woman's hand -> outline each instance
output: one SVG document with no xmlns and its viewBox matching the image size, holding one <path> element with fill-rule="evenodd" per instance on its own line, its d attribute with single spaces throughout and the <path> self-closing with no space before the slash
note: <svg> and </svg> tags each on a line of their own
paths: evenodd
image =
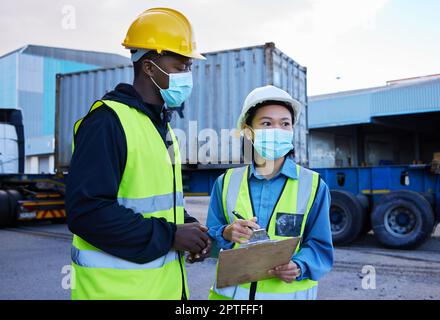
<svg viewBox="0 0 440 320">
<path fill-rule="evenodd" d="M 288 264 L 282 265 L 268 271 L 269 274 L 277 277 L 281 280 L 287 283 L 289 283 L 293 282 L 296 278 L 300 276 L 301 272 L 301 270 L 297 264 L 292 261 L 291 260 Z"/>
<path fill-rule="evenodd" d="M 256 222 L 257 218 L 255 216 L 250 220 L 244 220 L 238 219 L 233 221 L 233 223 L 229 225 L 225 228 L 223 232 L 223 236 L 225 240 L 233 242 L 242 244 L 247 243 L 251 236 L 252 236 L 253 232 L 250 228 L 256 229 L 260 229 L 260 226 Z"/>
</svg>

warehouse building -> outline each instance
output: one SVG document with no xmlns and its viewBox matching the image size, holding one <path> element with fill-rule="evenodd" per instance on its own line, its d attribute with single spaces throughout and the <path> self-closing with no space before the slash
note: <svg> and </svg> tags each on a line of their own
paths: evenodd
<svg viewBox="0 0 440 320">
<path fill-rule="evenodd" d="M 24 123 L 26 163 L 25 168 L 25 173 L 53 173 L 54 163 L 55 100 L 56 94 L 56 73 L 73 72 L 127 64 L 131 61 L 123 56 L 115 54 L 78 50 L 32 45 L 27 45 L 0 57 L 0 108 L 17 108 L 22 110 Z"/>
<path fill-rule="evenodd" d="M 440 151 L 440 74 L 428 76 L 389 81 L 385 86 L 327 94 L 309 97 L 308 125 L 310 130 L 309 159 L 311 168 L 365 166 L 371 166 L 401 164 L 415 164 L 430 163 L 433 158 L 433 154 Z"/>
</svg>

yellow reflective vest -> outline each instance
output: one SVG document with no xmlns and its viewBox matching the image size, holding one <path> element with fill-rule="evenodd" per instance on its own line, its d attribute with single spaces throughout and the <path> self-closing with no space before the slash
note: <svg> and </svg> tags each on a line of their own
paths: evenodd
<svg viewBox="0 0 440 320">
<path fill-rule="evenodd" d="M 287 178 L 286 182 L 270 218 L 267 229 L 268 234 L 271 239 L 285 239 L 290 237 L 277 235 L 276 228 L 276 222 L 278 214 L 287 215 L 295 215 L 294 219 L 301 222 L 298 236 L 303 236 L 304 230 L 309 212 L 313 204 L 319 185 L 319 174 L 303 167 L 296 165 L 298 179 Z M 277 278 L 273 278 L 265 280 L 218 289 L 215 282 L 210 291 L 209 299 L 262 300 L 282 300 L 315 299 L 317 292 L 317 282 L 307 279 L 287 283 Z M 246 219 L 251 219 L 254 215 L 248 184 L 249 166 L 230 169 L 224 175 L 222 198 L 225 217 L 228 225 L 236 219 L 231 211 L 237 211 Z M 301 242 L 295 249 L 295 253 L 301 250 Z M 240 248 L 240 244 L 235 243 L 232 249 Z"/>
<path fill-rule="evenodd" d="M 119 187 L 117 197 L 118 203 L 123 206 L 143 215 L 144 218 L 155 217 L 179 224 L 184 224 L 183 194 L 180 157 L 178 143 L 172 130 L 168 125 L 173 144 L 170 155 L 159 133 L 147 115 L 131 107 L 121 103 L 109 100 L 99 100 L 93 104 L 89 113 L 99 107 L 107 107 L 112 109 L 118 117 L 122 125 L 126 137 L 127 153 L 126 164 Z M 72 263 L 71 292 L 71 299 L 181 299 L 183 294 L 188 298 L 188 287 L 183 255 L 179 252 L 172 250 L 165 255 L 145 264 L 137 264 L 111 255 L 98 249 L 74 234 L 71 252 Z M 84 117 L 75 124 L 74 134 L 75 136 Z"/>
</svg>

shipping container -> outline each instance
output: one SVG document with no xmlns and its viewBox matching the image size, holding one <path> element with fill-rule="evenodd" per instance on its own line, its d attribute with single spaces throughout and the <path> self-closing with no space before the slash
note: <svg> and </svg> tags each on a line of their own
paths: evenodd
<svg viewBox="0 0 440 320">
<path fill-rule="evenodd" d="M 296 162 L 307 166 L 307 106 L 306 69 L 275 47 L 274 43 L 266 43 L 265 45 L 206 53 L 206 60 L 194 60 L 192 68 L 194 83 L 192 94 L 181 113 L 182 118 L 175 114 L 171 123 L 180 140 L 183 161 L 196 167 L 217 168 L 240 162 L 242 158 L 240 154 L 240 137 L 230 131 L 235 128 L 245 98 L 250 91 L 257 87 L 272 84 L 285 90 L 302 103 L 303 112 L 295 129 L 295 150 Z M 68 171 L 71 154 L 71 145 L 74 123 L 86 114 L 94 101 L 99 99 L 121 82 L 132 83 L 133 69 L 131 65 L 126 66 L 57 75 L 56 142 L 55 151 L 56 170 L 63 172 Z M 219 155 L 225 150 L 222 157 L 213 157 Z M 213 132 L 219 140 L 212 137 Z M 209 149 L 210 142 L 214 148 Z M 182 143 L 182 139 L 186 139 L 186 143 Z"/>
</svg>

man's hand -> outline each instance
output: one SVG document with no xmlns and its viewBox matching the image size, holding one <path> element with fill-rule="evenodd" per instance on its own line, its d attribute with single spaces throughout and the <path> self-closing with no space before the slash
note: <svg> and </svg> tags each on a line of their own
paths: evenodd
<svg viewBox="0 0 440 320">
<path fill-rule="evenodd" d="M 207 234 L 208 228 L 198 223 L 188 223 L 186 224 L 178 224 L 176 229 L 174 243 L 173 248 L 180 251 L 188 251 L 196 253 L 199 253 L 203 250 L 208 247 L 209 238 Z"/>
<path fill-rule="evenodd" d="M 281 280 L 287 283 L 289 283 L 293 282 L 296 278 L 300 276 L 301 272 L 301 270 L 297 264 L 292 261 L 291 260 L 288 264 L 282 265 L 268 271 L 269 274 L 277 277 Z"/>
<path fill-rule="evenodd" d="M 260 229 L 260 226 L 256 222 L 257 218 L 255 216 L 250 220 L 244 220 L 238 219 L 233 221 L 233 223 L 229 225 L 224 229 L 223 234 L 224 239 L 234 242 L 242 244 L 247 243 L 252 235 L 253 231 L 249 227 L 256 229 Z"/>
<path fill-rule="evenodd" d="M 201 253 L 198 253 L 190 252 L 186 259 L 187 263 L 201 262 L 206 258 L 210 256 L 210 252 L 212 247 L 212 242 L 209 238 L 208 240 L 207 247 L 204 249 L 203 249 Z"/>
</svg>

